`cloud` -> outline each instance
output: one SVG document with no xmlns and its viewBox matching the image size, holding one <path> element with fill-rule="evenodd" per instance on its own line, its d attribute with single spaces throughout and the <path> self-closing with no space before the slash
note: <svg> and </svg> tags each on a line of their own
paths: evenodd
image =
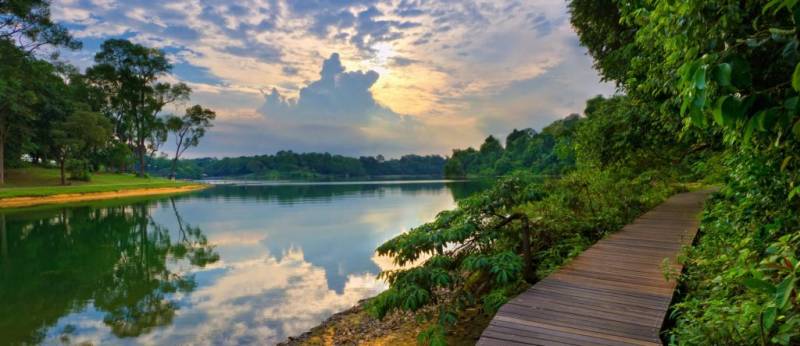
<svg viewBox="0 0 800 346">
<path fill-rule="evenodd" d="M 338 53 L 334 53 L 323 62 L 319 80 L 314 81 L 299 91 L 299 97 L 295 100 L 285 98 L 274 88 L 266 98 L 265 103 L 261 110 L 268 117 L 277 119 L 290 120 L 304 124 L 359 124 L 369 120 L 373 116 L 399 116 L 391 111 L 378 105 L 374 99 L 370 89 L 380 77 L 376 71 L 358 71 L 346 72 Z"/>
<path fill-rule="evenodd" d="M 260 154 L 284 149 L 326 151 L 352 155 L 369 153 L 397 155 L 409 152 L 446 154 L 453 148 L 477 144 L 489 133 L 530 126 L 539 127 L 568 113 L 581 111 L 586 96 L 613 93 L 613 87 L 599 82 L 583 49 L 579 47 L 563 0 L 307 0 L 244 0 L 233 3 L 205 0 L 156 1 L 152 0 L 74 0 L 53 2 L 53 15 L 68 26 L 75 36 L 87 42 L 84 50 L 61 55 L 81 67 L 91 66 L 93 54 L 104 38 L 121 37 L 167 50 L 175 66 L 171 79 L 189 82 L 195 90 L 191 101 L 214 108 L 218 114 L 217 126 L 190 156 Z M 321 60 L 332 65 L 320 69 Z"/>
</svg>

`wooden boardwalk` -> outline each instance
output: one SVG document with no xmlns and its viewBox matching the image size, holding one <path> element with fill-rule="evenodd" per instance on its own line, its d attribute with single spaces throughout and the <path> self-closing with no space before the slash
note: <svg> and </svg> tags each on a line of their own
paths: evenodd
<svg viewBox="0 0 800 346">
<path fill-rule="evenodd" d="M 678 272 L 683 268 L 673 260 L 683 245 L 692 243 L 698 227 L 698 215 L 711 190 L 677 194 L 619 231 L 601 240 L 560 269 L 501 307 L 479 340 L 477 345 L 662 345 L 659 334 L 676 285 L 675 280 L 666 281 L 661 263 L 668 257 L 672 268 Z"/>
</svg>

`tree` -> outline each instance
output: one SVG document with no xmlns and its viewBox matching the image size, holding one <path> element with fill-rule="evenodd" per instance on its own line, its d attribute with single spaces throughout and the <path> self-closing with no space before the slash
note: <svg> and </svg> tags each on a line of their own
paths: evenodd
<svg viewBox="0 0 800 346">
<path fill-rule="evenodd" d="M 636 30 L 620 20 L 622 16 L 615 0 L 570 0 L 569 5 L 569 10 L 571 17 L 571 24 L 578 34 L 581 44 L 586 47 L 594 59 L 594 66 L 601 74 L 604 81 L 615 81 L 619 87 L 624 80 L 630 65 L 630 60 L 637 52 L 633 43 Z"/>
<path fill-rule="evenodd" d="M 200 138 L 204 136 L 207 129 L 213 126 L 211 122 L 215 119 L 216 113 L 199 105 L 195 105 L 186 109 L 184 116 L 179 117 L 175 116 L 170 117 L 166 122 L 167 129 L 175 134 L 176 147 L 171 169 L 170 178 L 174 179 L 176 174 L 177 164 L 180 157 L 188 148 L 198 146 Z"/>
<path fill-rule="evenodd" d="M 10 133 L 21 133 L 32 117 L 31 107 L 36 97 L 31 91 L 25 74 L 30 66 L 29 56 L 6 40 L 0 40 L 0 56 L 4 59 L 0 67 L 0 185 L 5 183 L 5 152 Z"/>
<path fill-rule="evenodd" d="M 56 158 L 59 163 L 61 178 L 61 184 L 66 186 L 65 169 L 65 165 L 68 159 L 80 159 L 91 149 L 105 145 L 110 141 L 112 133 L 112 125 L 105 117 L 98 113 L 92 112 L 85 110 L 78 110 L 69 116 L 65 121 L 57 123 L 51 133 L 56 149 Z M 83 167 L 78 167 L 82 174 L 86 175 L 87 168 L 85 163 L 77 163 Z"/>
<path fill-rule="evenodd" d="M 128 143 L 134 150 L 138 157 L 139 175 L 144 176 L 146 172 L 145 158 L 148 154 L 149 147 L 158 146 L 158 140 L 164 137 L 157 131 L 162 130 L 158 115 L 167 104 L 188 99 L 191 89 L 184 83 L 173 84 L 158 82 L 159 78 L 167 74 L 172 67 L 162 50 L 142 46 L 123 39 L 110 39 L 103 43 L 100 51 L 95 56 L 96 65 L 89 69 L 87 73 L 97 89 L 102 90 L 105 94 L 106 103 L 105 110 L 115 121 L 115 132 L 117 137 Z"/>
<path fill-rule="evenodd" d="M 27 130 L 32 117 L 31 108 L 36 99 L 35 91 L 31 82 L 37 75 L 30 69 L 35 68 L 31 54 L 43 45 L 63 46 L 72 49 L 80 49 L 81 43 L 73 39 L 64 27 L 54 23 L 50 17 L 49 2 L 44 0 L 12 0 L 8 1 L 0 1 L 0 57 L 3 61 L 0 65 L 0 185 L 5 184 L 5 150 L 12 129 L 17 134 Z"/>
<path fill-rule="evenodd" d="M 12 42 L 23 51 L 31 52 L 44 45 L 64 46 L 71 49 L 77 49 L 81 48 L 81 43 L 75 40 L 64 27 L 53 22 L 50 16 L 50 2 L 46 0 L 8 0 L 0 2 L 0 40 Z"/>
<path fill-rule="evenodd" d="M 464 170 L 463 166 L 461 162 L 458 158 L 455 157 L 448 159 L 444 167 L 444 174 L 446 178 L 463 178 L 467 176 Z"/>
</svg>

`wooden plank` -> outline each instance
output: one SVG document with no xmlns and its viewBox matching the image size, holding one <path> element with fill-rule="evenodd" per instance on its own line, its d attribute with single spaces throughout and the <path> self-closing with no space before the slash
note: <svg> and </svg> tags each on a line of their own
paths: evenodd
<svg viewBox="0 0 800 346">
<path fill-rule="evenodd" d="M 492 320 L 492 324 L 495 330 L 520 335 L 530 335 L 537 338 L 556 341 L 561 341 L 569 344 L 584 345 L 612 346 L 627 345 L 631 345 L 620 341 L 599 339 L 577 334 L 573 334 L 567 333 L 557 330 L 521 324 L 499 320 Z"/>
<path fill-rule="evenodd" d="M 610 297 L 614 297 L 621 300 L 625 300 L 634 299 L 642 301 L 648 301 L 654 303 L 659 303 L 665 299 L 665 296 L 651 292 L 642 291 L 622 290 L 612 287 L 593 286 L 576 281 L 567 281 L 550 277 L 546 281 L 544 280 L 540 282 L 544 288 L 552 287 L 553 288 L 572 290 L 578 292 L 582 292 L 588 295 L 606 295 Z"/>
<path fill-rule="evenodd" d="M 627 302 L 609 301 L 605 299 L 594 299 L 548 291 L 535 291 L 535 294 L 527 295 L 520 295 L 515 301 L 524 304 L 536 304 L 540 301 L 548 301 L 557 300 L 561 304 L 568 306 L 585 307 L 594 310 L 616 313 L 632 316 L 639 316 L 661 318 L 661 312 L 658 308 L 643 307 Z"/>
<path fill-rule="evenodd" d="M 627 337 L 622 337 L 604 333 L 600 333 L 567 327 L 559 326 L 544 322 L 540 322 L 520 319 L 508 316 L 497 316 L 495 319 L 503 321 L 509 321 L 519 325 L 536 326 L 556 331 L 559 331 L 576 335 L 588 336 L 600 340 L 610 340 L 632 345 L 640 345 L 644 346 L 655 345 L 659 345 L 656 342 L 636 339 Z"/>
<path fill-rule="evenodd" d="M 500 309 L 478 341 L 479 345 L 660 345 L 659 331 L 677 283 L 663 278 L 662 262 L 667 258 L 673 271 L 683 267 L 674 260 L 685 245 L 691 244 L 699 224 L 697 216 L 711 191 L 698 191 L 675 195 L 617 232 L 606 237 L 555 272 L 509 302 Z"/>
<path fill-rule="evenodd" d="M 648 327 L 615 321 L 606 320 L 594 318 L 586 318 L 582 316 L 561 312 L 556 312 L 540 310 L 534 311 L 523 309 L 517 309 L 507 304 L 508 308 L 500 316 L 507 316 L 565 327 L 582 330 L 590 332 L 599 333 L 641 340 L 653 340 L 650 335 L 657 335 L 658 328 Z"/>
<path fill-rule="evenodd" d="M 658 319 L 660 323 L 660 316 L 657 317 L 632 314 L 627 314 L 619 312 L 605 311 L 596 309 L 592 309 L 592 304 L 577 306 L 555 302 L 549 299 L 542 299 L 538 296 L 533 300 L 513 300 L 506 305 L 516 305 L 524 309 L 536 311 L 542 310 L 556 312 L 562 312 L 589 318 L 606 320 L 637 325 L 648 327 L 655 327 L 653 320 Z"/>
</svg>

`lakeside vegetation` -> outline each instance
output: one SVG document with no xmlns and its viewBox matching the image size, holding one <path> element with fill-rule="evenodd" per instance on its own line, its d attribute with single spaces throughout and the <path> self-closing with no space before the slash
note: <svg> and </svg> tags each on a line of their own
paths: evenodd
<svg viewBox="0 0 800 346">
<path fill-rule="evenodd" d="M 558 175 L 567 171 L 575 165 L 574 151 L 571 150 L 573 133 L 577 128 L 580 118 L 579 114 L 571 114 L 565 118 L 554 122 L 538 132 L 530 128 L 520 130 L 514 129 L 506 138 L 503 146 L 495 136 L 488 136 L 479 148 L 454 149 L 444 168 L 444 175 L 449 178 L 500 176 L 510 173 L 516 170 L 522 170 L 541 175 Z"/>
<path fill-rule="evenodd" d="M 663 337 L 670 344 L 797 344 L 800 340 L 800 212 L 800 178 L 797 154 L 800 150 L 800 35 L 800 5 L 795 1 L 704 1 L 624 3 L 616 1 L 570 0 L 571 21 L 605 81 L 615 82 L 621 93 L 615 97 L 589 99 L 583 117 L 569 117 L 575 128 L 550 137 L 544 154 L 556 153 L 563 177 L 540 183 L 527 177 L 542 170 L 518 151 L 509 139 L 504 149 L 492 136 L 477 150 L 455 151 L 447 166 L 448 175 L 494 174 L 508 170 L 519 171 L 499 180 L 494 188 L 459 203 L 458 209 L 441 212 L 436 219 L 380 245 L 378 253 L 393 255 L 397 265 L 427 258 L 420 266 L 383 272 L 391 287 L 367 304 L 373 315 L 381 318 L 394 311 L 416 311 L 432 325 L 419 335 L 419 342 L 441 345 L 465 312 L 480 307 L 488 316 L 527 285 L 533 283 L 582 249 L 678 190 L 681 183 L 699 181 L 723 186 L 704 211 L 698 242 L 682 257 L 686 270 L 678 276 L 682 290 L 671 314 L 672 324 Z M 536 139 L 534 132 L 525 129 L 526 138 Z"/>
<path fill-rule="evenodd" d="M 267 180 L 288 179 L 310 180 L 317 179 L 340 179 L 394 177 L 442 177 L 446 159 L 438 155 L 405 155 L 397 159 L 386 159 L 382 156 L 362 156 L 357 158 L 325 153 L 297 153 L 290 151 L 280 151 L 273 155 L 244 156 L 231 158 L 205 158 L 181 160 L 177 163 L 176 176 L 180 178 L 198 179 L 205 177 L 230 177 Z M 166 158 L 153 158 L 147 163 L 153 175 L 168 176 L 172 168 L 172 163 Z"/>
</svg>

